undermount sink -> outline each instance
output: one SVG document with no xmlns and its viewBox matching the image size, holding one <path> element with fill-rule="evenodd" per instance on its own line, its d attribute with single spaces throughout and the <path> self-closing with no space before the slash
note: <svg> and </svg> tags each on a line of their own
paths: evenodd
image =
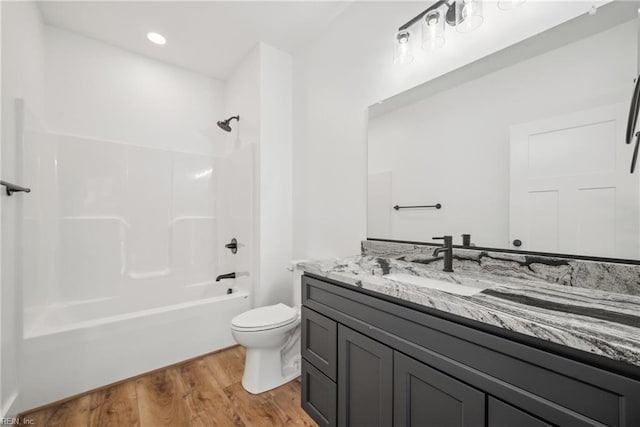
<svg viewBox="0 0 640 427">
<path fill-rule="evenodd" d="M 470 296 L 478 293 L 482 291 L 482 288 L 475 287 L 458 284 L 431 278 L 399 273 L 394 273 L 383 276 L 384 278 L 406 283 L 411 285 L 429 288 L 459 295 Z"/>
</svg>

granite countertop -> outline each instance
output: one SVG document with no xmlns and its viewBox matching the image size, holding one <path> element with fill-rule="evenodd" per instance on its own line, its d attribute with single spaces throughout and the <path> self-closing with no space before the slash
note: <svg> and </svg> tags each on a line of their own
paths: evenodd
<svg viewBox="0 0 640 427">
<path fill-rule="evenodd" d="M 449 274 L 424 265 L 388 258 L 365 256 L 355 256 L 346 258 L 321 261 L 308 261 L 300 263 L 298 267 L 306 272 L 442 311 L 616 360 L 640 366 L 640 297 L 598 290 L 564 286 L 541 281 L 492 275 L 480 272 L 458 271 Z M 462 295 L 419 285 L 408 276 L 436 279 L 470 288 L 477 288 L 478 292 L 471 295 Z M 388 278 L 388 274 L 403 275 L 395 279 Z"/>
</svg>

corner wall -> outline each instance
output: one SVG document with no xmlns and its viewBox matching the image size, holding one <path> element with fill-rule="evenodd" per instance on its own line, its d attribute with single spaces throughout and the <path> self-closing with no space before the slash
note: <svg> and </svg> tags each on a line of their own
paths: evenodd
<svg viewBox="0 0 640 427">
<path fill-rule="evenodd" d="M 287 268 L 292 257 L 292 79 L 292 59 L 290 55 L 265 44 L 261 44 L 260 102 L 261 116 L 260 139 L 260 215 L 258 216 L 260 223 L 260 287 L 256 293 L 256 302 L 259 306 L 281 302 L 292 304 L 291 275 Z"/>
<path fill-rule="evenodd" d="M 252 281 L 254 307 L 280 302 L 291 303 L 291 276 L 287 269 L 291 260 L 292 228 L 292 90 L 292 56 L 261 42 L 242 61 L 228 82 L 226 101 L 225 117 L 240 114 L 240 122 L 234 125 L 237 130 L 236 146 L 251 145 L 253 150 L 253 184 L 251 237 L 234 236 L 242 243 L 250 241 Z M 245 229 L 239 228 L 238 233 L 244 233 Z"/>
</svg>

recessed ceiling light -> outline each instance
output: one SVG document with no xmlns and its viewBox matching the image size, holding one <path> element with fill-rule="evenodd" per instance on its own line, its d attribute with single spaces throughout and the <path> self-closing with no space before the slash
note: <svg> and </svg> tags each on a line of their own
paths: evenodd
<svg viewBox="0 0 640 427">
<path fill-rule="evenodd" d="M 158 33 L 153 32 L 149 32 L 148 34 L 147 32 L 147 38 L 152 42 L 159 45 L 163 45 L 166 44 L 166 38 L 160 34 Z"/>
</svg>

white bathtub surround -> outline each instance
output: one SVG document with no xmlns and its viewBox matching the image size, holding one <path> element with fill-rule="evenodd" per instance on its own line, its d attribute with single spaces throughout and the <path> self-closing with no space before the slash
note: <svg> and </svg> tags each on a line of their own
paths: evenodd
<svg viewBox="0 0 640 427">
<path fill-rule="evenodd" d="M 24 210 L 28 225 L 43 230 L 50 228 L 57 231 L 54 235 L 31 234 L 28 249 L 43 245 L 52 247 L 48 253 L 39 253 L 40 265 L 53 265 L 53 270 L 45 284 L 42 276 L 24 289 L 25 308 L 39 310 L 52 304 L 79 303 L 104 298 L 119 298 L 121 312 L 136 311 L 142 305 L 147 309 L 177 302 L 165 295 L 180 295 L 180 289 L 198 284 L 202 295 L 193 295 L 196 299 L 207 295 L 207 289 L 215 286 L 213 279 L 219 273 L 218 254 L 224 247 L 218 236 L 219 222 L 217 206 L 219 198 L 216 190 L 220 181 L 219 159 L 206 155 L 186 153 L 134 146 L 127 144 L 48 133 L 27 131 L 25 135 L 25 165 L 39 164 L 39 168 L 27 167 L 25 178 L 37 191 L 31 193 Z M 31 264 L 30 257 L 25 257 L 25 270 L 37 270 L 40 266 Z M 26 316 L 25 330 L 29 333 L 34 316 Z M 104 317 L 115 313 L 95 311 L 95 317 Z"/>
<path fill-rule="evenodd" d="M 225 244 L 219 237 L 219 230 L 230 228 L 228 219 L 219 213 L 218 204 L 226 201 L 234 187 L 219 164 L 225 160 L 210 155 L 179 152 L 109 141 L 75 137 L 27 128 L 24 133 L 24 174 L 35 190 L 25 202 L 24 269 L 24 334 L 19 409 L 34 407 L 234 344 L 228 325 L 232 317 L 250 308 L 248 271 L 233 282 L 215 282 Z M 251 152 L 233 152 L 234 163 L 250 168 L 251 163 L 238 158 L 250 156 Z M 226 192 L 217 191 L 225 184 Z"/>
</svg>

